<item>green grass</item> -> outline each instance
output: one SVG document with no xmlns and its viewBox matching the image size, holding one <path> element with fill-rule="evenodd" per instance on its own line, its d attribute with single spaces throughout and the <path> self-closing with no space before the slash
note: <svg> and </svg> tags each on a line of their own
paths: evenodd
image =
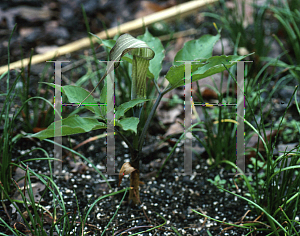
<svg viewBox="0 0 300 236">
<path fill-rule="evenodd" d="M 52 174 L 50 177 L 42 174 L 38 174 L 32 170 L 21 161 L 22 166 L 18 166 L 27 172 L 24 177 L 25 187 L 24 191 L 28 192 L 29 198 L 26 198 L 23 192 L 23 189 L 19 189 L 17 185 L 15 185 L 22 197 L 22 201 L 11 199 L 9 195 L 0 184 L 0 187 L 9 201 L 10 201 L 19 213 L 23 220 L 26 230 L 35 235 L 48 235 L 48 231 L 52 235 L 54 232 L 60 235 L 70 235 L 76 232 L 75 229 L 81 231 L 79 232 L 87 233 L 85 229 L 87 218 L 91 211 L 98 202 L 105 198 L 124 192 L 124 196 L 120 202 L 121 205 L 127 191 L 131 188 L 127 188 L 101 196 L 94 201 L 88 209 L 84 210 L 84 215 L 80 215 L 80 210 L 77 203 L 79 219 L 81 223 L 78 227 L 78 223 L 75 220 L 76 214 L 71 215 L 71 213 L 67 211 L 66 204 L 63 197 L 60 192 L 58 187 L 53 180 Z M 31 185 L 31 175 L 36 177 L 47 187 L 43 192 L 49 191 L 52 193 L 54 206 L 54 212 L 52 213 L 43 207 L 40 202 L 35 202 L 33 191 Z M 46 215 L 54 220 L 49 231 L 44 227 L 44 215 Z M 23 235 L 23 233 L 8 226 L 6 222 L 0 219 L 0 225 L 7 226 L 11 233 L 19 235 Z M 29 216 L 25 219 L 23 208 L 18 207 L 21 202 L 25 208 Z M 102 234 L 103 235 L 113 218 L 106 227 Z M 50 174 L 52 172 L 50 161 L 49 163 Z M 55 158 L 43 158 L 49 161 Z M 77 202 L 76 193 L 75 195 L 76 200 Z M 61 209 L 60 211 L 55 208 Z M 60 217 L 57 215 L 63 215 Z M 118 208 L 115 213 L 116 215 Z"/>
<path fill-rule="evenodd" d="M 234 226 L 237 227 L 245 227 L 249 229 L 247 235 L 259 231 L 264 231 L 265 235 L 299 235 L 299 228 L 297 232 L 295 227 L 300 224 L 295 219 L 297 210 L 299 213 L 300 183 L 300 178 L 299 173 L 300 165 L 300 147 L 299 145 L 289 152 L 274 154 L 276 141 L 279 139 L 279 131 L 273 140 L 266 140 L 262 138 L 263 134 L 266 136 L 266 130 L 269 129 L 278 131 L 285 127 L 290 127 L 287 133 L 283 136 L 283 140 L 287 142 L 294 140 L 299 140 L 300 134 L 300 127 L 299 122 L 293 120 L 292 123 L 287 123 L 285 116 L 294 98 L 298 113 L 300 116 L 299 102 L 297 98 L 298 87 L 296 87 L 292 96 L 284 113 L 278 120 L 269 119 L 272 108 L 270 105 L 274 96 L 279 90 L 284 88 L 291 82 L 296 80 L 299 82 L 298 68 L 299 62 L 299 21 L 299 8 L 290 8 L 286 1 L 284 5 L 280 5 L 271 8 L 275 14 L 274 16 L 283 27 L 288 37 L 288 42 L 292 49 L 292 54 L 288 54 L 279 38 L 275 35 L 273 35 L 281 47 L 283 51 L 277 58 L 265 58 L 268 52 L 267 48 L 263 49 L 265 45 L 264 41 L 266 36 L 263 30 L 259 30 L 258 26 L 264 22 L 264 13 L 267 5 L 258 10 L 258 14 L 254 15 L 253 31 L 248 31 L 241 26 L 244 18 L 244 12 L 240 15 L 234 14 L 224 6 L 225 2 L 221 1 L 224 7 L 225 15 L 217 15 L 209 12 L 205 15 L 219 20 L 220 26 L 224 28 L 233 42 L 239 42 L 239 33 L 242 39 L 240 43 L 235 44 L 241 46 L 251 45 L 249 37 L 256 37 L 259 45 L 254 44 L 249 49 L 256 52 L 256 56 L 261 58 L 265 63 L 261 65 L 256 73 L 251 73 L 251 67 L 246 64 L 245 75 L 245 96 L 246 100 L 245 121 L 245 126 L 246 140 L 250 139 L 254 132 L 259 135 L 259 140 L 264 144 L 265 152 L 261 153 L 258 146 L 250 150 L 255 150 L 256 157 L 250 160 L 253 162 L 248 166 L 248 170 L 251 170 L 252 175 L 242 175 L 235 180 L 238 185 L 243 185 L 248 188 L 248 192 L 245 197 L 234 193 L 231 190 L 233 183 L 229 184 L 227 189 L 225 189 L 227 183 L 218 176 L 213 180 L 208 180 L 218 187 L 221 191 L 225 191 L 234 195 L 248 202 L 250 206 L 255 218 L 263 212 L 263 217 L 257 222 L 245 223 Z M 212 154 L 215 150 L 214 146 L 210 146 L 203 140 L 199 140 L 206 148 L 210 156 L 218 156 Z M 236 169 L 235 161 L 224 160 L 219 162 L 230 165 Z M 284 55 L 288 60 L 289 64 L 280 60 Z M 203 126 L 206 133 L 210 131 L 210 126 Z M 268 89 L 273 82 L 272 90 Z M 202 213 L 194 211 L 198 214 L 204 216 Z M 232 70 L 231 77 L 235 77 Z M 293 1 L 288 4 L 295 4 L 295 1 Z M 291 158 L 290 164 L 286 161 Z M 264 92 L 267 96 L 262 98 Z M 273 65 L 273 70 L 268 69 Z M 289 140 L 288 136 L 293 136 Z M 220 123 L 221 118 L 217 119 Z M 256 117 L 260 118 L 259 122 Z"/>
</svg>

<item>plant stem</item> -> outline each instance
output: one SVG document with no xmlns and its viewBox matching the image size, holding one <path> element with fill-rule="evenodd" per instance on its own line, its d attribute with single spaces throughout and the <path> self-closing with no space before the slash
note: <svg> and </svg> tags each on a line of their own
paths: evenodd
<svg viewBox="0 0 300 236">
<path fill-rule="evenodd" d="M 166 87 L 163 92 L 159 92 L 159 96 L 157 98 L 155 103 L 152 107 L 151 111 L 145 124 L 139 139 L 138 146 L 138 150 L 139 152 L 143 149 L 142 148 L 144 141 L 146 133 L 149 127 L 151 121 L 160 102 L 162 98 L 165 94 L 171 90 L 172 90 L 172 87 L 170 85 Z"/>
<path fill-rule="evenodd" d="M 140 159 L 139 154 L 141 151 L 144 141 L 145 136 L 148 129 L 151 121 L 160 102 L 163 96 L 173 88 L 170 84 L 169 86 L 165 88 L 163 92 L 159 92 L 159 96 L 158 96 L 154 105 L 152 106 L 151 111 L 145 124 L 141 134 L 139 138 L 136 136 L 134 137 L 133 146 L 134 149 L 131 153 L 131 158 L 130 165 L 136 169 L 135 171 L 131 173 L 130 178 L 130 187 L 134 187 L 129 192 L 129 200 L 132 204 L 133 205 L 137 205 L 139 202 L 139 163 Z M 137 115 L 138 111 L 134 111 L 134 115 Z"/>
<path fill-rule="evenodd" d="M 131 166 L 135 168 L 136 170 L 131 173 L 130 178 L 130 187 L 133 187 L 133 189 L 130 189 L 129 194 L 129 203 L 130 201 L 132 205 L 137 205 L 139 202 L 139 153 L 137 150 L 133 150 L 131 157 L 131 163 L 130 161 Z"/>
<path fill-rule="evenodd" d="M 138 143 L 139 139 L 138 133 L 139 135 L 139 128 L 136 135 L 134 135 L 131 153 L 131 158 L 130 163 L 133 168 L 136 170 L 132 172 L 130 176 L 130 187 L 133 187 L 133 189 L 130 189 L 129 194 L 129 203 L 133 205 L 134 206 L 138 204 L 139 202 L 139 160 L 140 162 L 139 155 L 138 147 L 139 141 Z M 134 107 L 133 110 L 133 116 L 136 117 L 140 118 L 143 107 Z"/>
</svg>

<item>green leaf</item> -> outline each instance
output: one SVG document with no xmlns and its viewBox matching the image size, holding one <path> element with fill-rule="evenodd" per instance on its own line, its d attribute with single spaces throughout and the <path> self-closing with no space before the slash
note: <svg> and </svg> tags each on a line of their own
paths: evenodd
<svg viewBox="0 0 300 236">
<path fill-rule="evenodd" d="M 146 98 L 146 77 L 148 70 L 149 64 L 149 60 L 153 59 L 156 53 L 143 41 L 135 38 L 128 34 L 123 34 L 117 39 L 115 44 L 110 51 L 110 61 L 114 61 L 114 63 L 109 64 L 106 73 L 101 80 L 114 69 L 117 69 L 120 63 L 121 58 L 126 54 L 132 50 L 133 59 L 131 61 L 132 65 L 133 63 L 132 76 L 131 99 L 140 98 Z M 95 35 L 100 43 L 105 42 Z M 105 45 L 109 47 L 112 45 Z"/>
<path fill-rule="evenodd" d="M 141 36 L 138 36 L 138 39 L 148 44 L 149 45 L 149 49 L 151 48 L 155 53 L 155 54 L 154 58 L 150 61 L 150 68 L 147 68 L 147 76 L 152 79 L 155 77 L 156 81 L 162 68 L 161 67 L 161 63 L 164 57 L 164 49 L 159 39 L 154 37 L 146 30 L 145 34 Z M 110 50 L 116 45 L 116 42 L 118 41 L 118 44 L 125 42 L 127 37 L 130 40 L 134 39 L 137 40 L 128 34 L 121 35 L 125 38 L 121 38 L 121 42 L 119 39 L 117 41 L 116 40 L 102 40 L 96 35 L 92 33 L 89 33 L 92 35 L 97 38 L 98 43 L 103 45 Z M 128 54 L 124 55 L 128 52 L 133 49 L 130 49 L 119 58 L 114 59 L 120 61 L 122 59 L 121 58 L 130 63 L 132 63 L 133 56 Z M 135 43 L 139 41 L 133 41 L 131 45 L 127 45 L 130 47 L 135 44 Z M 119 64 L 115 64 L 115 68 L 117 68 Z M 113 55 L 110 56 L 111 60 L 113 60 Z M 138 48 L 137 45 L 134 47 Z M 156 62 L 151 62 L 154 60 Z"/>
<path fill-rule="evenodd" d="M 131 99 L 145 99 L 146 97 L 146 83 L 147 73 L 149 66 L 149 60 L 146 59 L 141 56 L 137 56 L 140 55 L 138 54 L 143 55 L 143 51 L 141 49 L 141 52 L 136 55 L 133 55 L 132 68 L 132 74 L 131 95 Z M 142 104 L 139 105 L 142 106 Z"/>
<path fill-rule="evenodd" d="M 118 107 L 116 112 L 115 115 L 115 119 L 118 120 L 119 120 L 119 118 L 123 117 L 126 112 L 130 109 L 137 105 L 138 104 L 142 103 L 149 100 L 150 99 L 134 99 L 132 100 L 122 104 Z"/>
<path fill-rule="evenodd" d="M 148 46 L 145 42 L 135 38 L 128 34 L 122 34 L 118 39 L 113 47 L 110 52 L 110 60 L 115 61 L 114 66 L 116 68 L 119 66 L 120 60 L 126 53 L 131 51 L 133 58 L 132 65 L 133 63 L 132 72 L 131 99 L 140 98 L 146 98 L 146 77 L 149 65 L 149 60 L 153 59 L 155 55 L 154 51 Z M 113 69 L 108 68 L 108 73 Z"/>
<path fill-rule="evenodd" d="M 108 48 L 110 49 L 115 45 L 116 41 L 116 40 L 111 39 L 105 40 L 103 40 L 97 36 L 97 35 L 90 32 L 89 33 L 89 34 L 95 37 L 100 45 L 103 44 Z"/>
<path fill-rule="evenodd" d="M 102 40 L 103 45 L 108 48 L 110 49 L 113 48 L 114 44 L 115 46 L 116 40 L 110 39 L 107 40 Z"/>
<path fill-rule="evenodd" d="M 92 130 L 102 129 L 106 129 L 107 127 L 105 123 L 99 122 L 96 118 L 81 117 L 77 115 L 75 115 L 61 120 L 62 128 L 62 136 L 88 132 Z M 29 135 L 29 137 L 33 137 L 38 138 L 41 140 L 48 138 L 54 137 L 55 129 L 55 124 L 58 125 L 58 122 L 54 122 L 45 130 L 44 130 L 32 135 Z"/>
<path fill-rule="evenodd" d="M 60 86 L 55 84 L 44 82 L 42 83 L 44 83 L 55 88 L 56 86 L 59 90 L 60 88 L 62 92 L 63 93 L 67 96 L 68 100 L 70 103 L 74 103 L 74 105 L 78 104 L 86 98 L 89 94 L 89 92 L 82 88 L 77 86 L 70 85 L 64 86 Z M 85 105 L 84 107 L 94 113 L 98 115 L 103 117 L 100 111 L 99 106 L 93 97 L 89 96 L 85 101 L 83 104 Z"/>
<path fill-rule="evenodd" d="M 194 82 L 212 75 L 223 71 L 227 69 L 222 65 L 225 64 L 227 68 L 229 68 L 236 64 L 239 61 L 247 57 L 248 56 L 254 54 L 252 53 L 244 56 L 240 56 L 234 55 L 228 56 L 224 55 L 220 56 L 214 56 L 206 60 L 202 60 L 201 59 L 199 63 L 192 63 L 192 81 Z M 171 88 L 175 88 L 184 85 L 185 73 L 185 65 L 183 64 L 179 66 L 172 66 L 168 72 L 166 76 L 166 79 L 170 82 L 171 86 Z"/>
<path fill-rule="evenodd" d="M 150 34 L 147 28 L 145 34 L 137 37 L 139 39 L 147 43 L 148 46 L 155 52 L 155 56 L 154 57 L 150 62 L 149 70 L 147 75 L 149 78 L 157 80 L 162 69 L 162 62 L 165 56 L 164 52 L 164 48 L 161 42 L 158 38 L 152 36 L 151 33 Z"/>
<path fill-rule="evenodd" d="M 181 64 L 183 65 L 176 66 L 172 66 L 167 73 L 165 77 L 170 83 L 174 89 L 175 88 L 180 86 L 182 86 L 177 84 L 180 84 L 183 79 L 184 81 L 185 71 L 185 64 Z M 191 69 L 192 75 L 196 70 L 197 72 L 198 68 L 203 66 L 205 64 L 203 63 L 192 63 L 192 67 Z M 193 80 L 194 82 L 194 78 L 192 78 Z"/>
<path fill-rule="evenodd" d="M 98 36 L 90 32 L 91 35 L 97 38 L 97 40 L 100 45 L 102 44 L 107 48 L 110 50 L 113 48 L 116 43 L 116 40 L 111 39 L 105 40 L 100 39 Z M 123 59 L 129 62 L 130 63 L 132 63 L 132 55 L 126 55 L 122 57 L 124 58 Z"/>
<path fill-rule="evenodd" d="M 177 62 L 180 61 L 189 61 L 199 59 L 204 59 L 212 57 L 212 54 L 213 48 L 215 44 L 220 38 L 220 33 L 215 36 L 209 35 L 205 35 L 201 37 L 198 39 L 189 41 L 185 43 L 183 48 L 177 53 L 174 59 L 174 65 L 179 65 L 183 63 L 184 62 Z"/>
<path fill-rule="evenodd" d="M 110 53 L 110 60 L 112 61 L 116 61 L 115 64 L 115 69 L 119 66 L 120 62 L 119 62 L 124 55 L 132 50 L 136 49 L 140 49 L 145 48 L 141 51 L 139 50 L 135 50 L 134 53 L 135 54 L 142 52 L 142 56 L 146 59 L 151 60 L 154 56 L 154 51 L 144 42 L 135 38 L 128 34 L 124 34 L 119 37 L 114 46 L 111 50 Z"/>
<path fill-rule="evenodd" d="M 139 118 L 135 117 L 127 117 L 129 118 L 124 118 L 120 120 L 116 120 L 115 123 L 116 125 L 120 127 L 125 131 L 129 130 L 135 132 L 133 133 L 137 134 L 137 127 L 139 122 Z"/>
</svg>

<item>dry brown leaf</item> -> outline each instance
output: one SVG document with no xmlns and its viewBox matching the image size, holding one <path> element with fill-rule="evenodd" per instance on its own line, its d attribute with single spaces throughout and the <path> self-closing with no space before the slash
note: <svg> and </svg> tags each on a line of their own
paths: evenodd
<svg viewBox="0 0 300 236">
<path fill-rule="evenodd" d="M 176 39 L 176 42 L 171 42 L 168 48 L 171 50 L 167 50 L 164 61 L 165 60 L 167 62 L 173 62 L 176 55 L 179 50 L 183 47 L 185 43 L 193 39 L 194 38 L 188 37 L 180 37 Z"/>
<path fill-rule="evenodd" d="M 40 182 L 36 182 L 31 184 L 32 192 L 34 199 L 36 202 L 41 200 L 41 195 L 38 193 L 45 189 L 45 185 L 44 184 Z M 19 191 L 17 189 L 12 198 L 15 200 L 23 201 L 22 196 Z M 29 195 L 27 190 L 29 189 L 29 185 L 27 185 L 25 189 L 25 197 L 28 199 L 30 199 Z M 21 188 L 20 186 L 20 189 L 23 193 L 23 187 Z M 24 187 L 24 184 L 23 185 Z"/>
<path fill-rule="evenodd" d="M 66 159 L 69 163 L 70 167 L 74 168 L 69 172 L 75 173 L 79 173 L 81 174 L 85 173 L 86 170 L 88 170 L 88 166 L 84 164 L 78 156 L 74 156 L 75 160 L 69 157 L 66 158 Z"/>
<path fill-rule="evenodd" d="M 171 135 L 178 134 L 182 133 L 184 130 L 184 128 L 181 123 L 183 123 L 183 121 L 179 119 L 177 119 L 177 122 L 176 122 L 169 127 L 167 131 L 164 135 L 164 137 L 167 137 Z"/>
<path fill-rule="evenodd" d="M 162 150 L 164 148 L 169 146 L 170 145 L 166 142 L 157 141 L 157 142 L 148 145 L 144 147 L 143 146 L 142 153 L 147 156 L 148 155 L 150 155 Z"/>
<path fill-rule="evenodd" d="M 129 162 L 127 162 L 123 164 L 120 170 L 119 175 L 119 182 L 118 186 L 120 186 L 121 183 L 124 176 L 125 175 L 131 174 L 132 172 L 136 170 L 134 167 L 133 168 Z"/>
<path fill-rule="evenodd" d="M 49 214 L 50 213 L 44 212 L 43 215 L 43 219 L 45 224 L 47 224 L 51 225 L 55 222 L 57 221 Z"/>
<path fill-rule="evenodd" d="M 135 17 L 137 18 L 141 18 L 153 13 L 156 12 L 163 10 L 167 8 L 175 5 L 176 3 L 177 2 L 173 0 L 169 0 L 168 2 L 160 4 L 154 3 L 156 2 L 146 1 L 140 1 L 140 10 L 136 13 Z"/>
<path fill-rule="evenodd" d="M 217 99 L 218 97 L 217 93 L 209 88 L 201 88 L 201 94 L 203 98 L 208 99 Z"/>
<path fill-rule="evenodd" d="M 79 173 L 81 174 L 85 173 L 85 171 L 89 168 L 82 162 L 78 162 L 73 164 L 75 165 L 71 167 L 75 167 L 69 172 L 75 173 Z"/>
<path fill-rule="evenodd" d="M 24 193 L 24 186 L 25 182 L 27 184 L 25 187 L 25 197 L 30 200 L 28 192 L 29 187 L 28 182 L 25 181 L 24 178 L 22 180 L 21 178 L 26 176 L 26 171 L 25 171 L 19 167 L 15 170 L 14 179 L 17 182 L 15 182 L 20 190 Z M 38 181 L 34 183 L 31 183 L 32 193 L 36 202 L 41 200 L 41 195 L 38 193 L 44 190 L 46 186 L 42 183 Z M 17 189 L 12 198 L 16 200 L 18 200 L 23 201 L 22 196 L 19 191 Z M 31 176 L 31 180 L 36 179 L 37 179 L 35 176 Z"/>
<path fill-rule="evenodd" d="M 159 5 L 156 3 L 148 1 L 140 1 L 140 6 L 141 10 L 136 13 L 136 18 L 139 18 L 144 17 L 155 12 L 156 12 L 166 9 L 163 6 Z"/>
<path fill-rule="evenodd" d="M 156 170 L 153 171 L 145 174 L 141 174 L 141 176 L 140 177 L 146 180 L 148 180 L 153 179 L 151 178 L 156 176 L 158 171 Z"/>
<path fill-rule="evenodd" d="M 197 88 L 197 86 L 196 84 L 197 82 L 200 88 L 201 94 L 204 99 L 217 99 L 218 97 L 217 93 L 210 88 L 209 86 L 216 88 L 219 91 L 223 94 L 227 92 L 227 87 L 228 79 L 227 72 L 223 72 L 224 74 L 223 81 L 222 85 L 221 82 L 222 80 L 221 73 L 216 74 L 212 76 L 204 78 L 198 81 L 194 83 L 193 84 L 193 88 L 196 88 Z M 198 92 L 197 89 L 196 90 L 195 94 L 193 91 L 193 98 L 194 100 L 198 100 L 196 93 Z M 217 87 L 215 87 L 215 84 L 216 84 Z"/>
<path fill-rule="evenodd" d="M 33 130 L 34 133 L 37 133 L 41 131 L 46 129 L 47 128 L 34 127 Z"/>
<path fill-rule="evenodd" d="M 169 110 L 160 110 L 156 113 L 159 113 L 157 114 L 160 120 L 163 124 L 172 124 L 176 121 L 176 117 L 181 115 L 184 111 L 184 109 L 183 105 L 179 104 L 177 106 Z"/>
</svg>

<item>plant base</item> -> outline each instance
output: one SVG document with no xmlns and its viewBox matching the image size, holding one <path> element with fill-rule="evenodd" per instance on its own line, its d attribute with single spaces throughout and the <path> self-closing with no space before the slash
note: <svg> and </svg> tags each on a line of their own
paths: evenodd
<svg viewBox="0 0 300 236">
<path fill-rule="evenodd" d="M 132 205 L 138 205 L 140 201 L 139 190 L 139 170 L 135 170 L 135 171 L 131 173 L 130 180 L 130 187 L 132 187 L 134 188 L 129 191 L 129 203 L 130 201 Z"/>
</svg>

